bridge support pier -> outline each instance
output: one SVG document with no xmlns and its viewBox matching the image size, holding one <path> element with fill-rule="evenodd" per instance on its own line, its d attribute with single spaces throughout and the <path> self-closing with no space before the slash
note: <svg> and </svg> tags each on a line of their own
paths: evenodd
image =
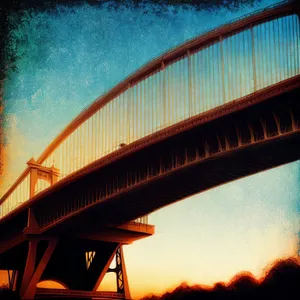
<svg viewBox="0 0 300 300">
<path fill-rule="evenodd" d="M 28 299 L 55 298 L 71 297 L 75 299 L 131 299 L 122 246 L 120 243 L 107 243 L 96 241 L 94 243 L 86 245 L 82 240 L 72 241 L 58 241 L 58 238 L 42 239 L 30 237 L 28 241 L 28 248 L 26 262 L 22 269 L 18 271 L 16 290 L 22 300 Z M 105 275 L 105 274 L 112 272 L 116 273 L 116 288 L 115 292 L 98 292 L 97 290 Z M 37 288 L 37 283 L 45 280 L 53 280 L 59 282 L 65 286 L 64 290 L 41 288 Z M 109 268 L 115 256 L 116 264 L 115 268 Z"/>
<path fill-rule="evenodd" d="M 28 220 L 24 218 L 22 233 L 0 245 L 0 267 L 4 270 L 9 270 L 9 277 L 10 289 L 20 296 L 21 300 L 28 299 L 70 298 L 75 299 L 131 300 L 125 264 L 123 245 L 128 245 L 137 240 L 150 236 L 154 233 L 154 226 L 133 222 L 129 222 L 122 225 L 106 227 L 96 227 L 87 222 L 78 229 L 60 230 L 43 233 L 37 225 L 34 216 L 34 210 L 32 210 Z M 97 291 L 107 273 L 115 273 L 116 283 L 114 291 Z M 48 280 L 62 284 L 66 289 L 41 288 L 37 287 L 37 283 Z M 114 267 L 110 266 L 115 258 L 116 262 Z"/>
<path fill-rule="evenodd" d="M 48 243 L 47 248 L 38 252 L 38 247 L 40 240 L 33 239 L 29 241 L 29 246 L 28 251 L 25 268 L 24 269 L 21 283 L 19 293 L 21 299 L 34 299 L 36 291 L 36 286 L 40 279 L 57 245 L 57 239 L 49 240 Z M 38 257 L 42 255 L 39 261 Z"/>
<path fill-rule="evenodd" d="M 117 293 L 122 293 L 125 295 L 125 299 L 131 299 L 128 281 L 125 263 L 123 251 L 122 246 L 119 246 L 116 252 L 116 267 L 113 269 L 108 268 L 107 273 L 112 272 L 116 273 L 116 275 Z"/>
</svg>

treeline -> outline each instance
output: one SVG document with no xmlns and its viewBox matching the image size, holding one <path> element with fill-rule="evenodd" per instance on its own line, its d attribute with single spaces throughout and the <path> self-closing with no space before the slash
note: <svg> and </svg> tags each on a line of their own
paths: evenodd
<svg viewBox="0 0 300 300">
<path fill-rule="evenodd" d="M 281 299 L 285 300 L 294 299 L 300 299 L 300 264 L 294 259 L 289 259 L 276 262 L 274 266 L 270 269 L 262 279 L 258 281 L 251 274 L 235 276 L 228 284 L 220 283 L 215 284 L 213 288 L 205 288 L 198 285 L 194 286 L 189 286 L 184 283 L 171 292 L 168 292 L 160 296 L 155 296 L 153 295 L 142 298 L 141 300 L 180 300 L 185 299 L 194 300 L 198 299 L 205 300 L 224 300 L 230 299 L 234 300 L 241 299 L 245 300 L 256 299 Z"/>
</svg>

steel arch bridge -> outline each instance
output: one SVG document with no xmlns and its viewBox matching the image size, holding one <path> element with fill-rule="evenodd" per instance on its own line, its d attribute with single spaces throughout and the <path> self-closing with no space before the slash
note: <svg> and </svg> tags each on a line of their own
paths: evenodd
<svg viewBox="0 0 300 300">
<path fill-rule="evenodd" d="M 52 277 L 65 282 L 75 296 L 75 290 L 94 291 L 93 295 L 86 292 L 84 297 L 95 297 L 95 288 L 102 280 L 114 255 L 122 257 L 120 245 L 154 233 L 154 226 L 148 225 L 147 214 L 159 208 L 192 194 L 247 175 L 285 163 L 299 159 L 299 137 L 300 105 L 299 101 L 300 77 L 300 8 L 295 0 L 276 5 L 234 21 L 199 36 L 165 53 L 144 66 L 87 107 L 57 136 L 36 161 L 32 159 L 27 162 L 27 168 L 0 200 L 0 253 L 9 258 L 11 249 L 18 248 L 24 255 L 19 264 L 7 268 L 21 271 L 15 286 L 23 298 L 30 297 L 36 293 L 36 283 L 41 279 Z M 58 245 L 58 231 L 66 234 L 70 228 L 83 230 L 80 234 L 72 236 L 74 246 L 77 239 L 89 240 L 89 251 L 82 249 L 80 253 L 101 252 L 100 247 L 95 241 L 108 242 L 105 259 L 99 262 L 100 274 L 93 268 L 90 282 L 81 283 L 66 274 L 59 276 L 50 266 L 34 267 L 36 253 L 44 253 L 40 261 L 61 263 L 62 254 L 54 255 L 60 251 L 66 255 L 66 246 Z M 123 259 L 120 259 L 116 269 L 119 297 L 130 298 Z M 99 228 L 106 228 L 100 237 L 91 236 L 88 229 L 96 220 Z M 48 242 L 47 246 L 36 242 L 37 237 Z M 202 183 L 196 179 L 200 171 Z M 43 296 L 46 292 L 38 291 L 37 295 Z"/>
</svg>

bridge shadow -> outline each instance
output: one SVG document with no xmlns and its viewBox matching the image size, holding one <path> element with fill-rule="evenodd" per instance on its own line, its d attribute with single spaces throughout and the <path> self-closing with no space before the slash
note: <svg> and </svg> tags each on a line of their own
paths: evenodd
<svg viewBox="0 0 300 300">
<path fill-rule="evenodd" d="M 300 287 L 300 264 L 294 259 L 278 260 L 262 279 L 258 280 L 250 273 L 242 273 L 235 275 L 228 284 L 221 282 L 217 283 L 211 288 L 206 288 L 200 285 L 190 286 L 184 283 L 179 286 L 172 291 L 159 296 L 151 295 L 142 298 L 142 300 L 181 300 L 185 299 L 194 300 L 199 299 L 204 300 L 208 299 L 210 300 L 241 299 L 245 300 L 252 299 L 282 299 L 286 300 L 291 299 L 299 299 Z"/>
<path fill-rule="evenodd" d="M 18 300 L 20 299 L 19 295 L 15 292 L 13 292 L 7 288 L 5 287 L 0 287 L 0 299 L 3 300 Z"/>
</svg>

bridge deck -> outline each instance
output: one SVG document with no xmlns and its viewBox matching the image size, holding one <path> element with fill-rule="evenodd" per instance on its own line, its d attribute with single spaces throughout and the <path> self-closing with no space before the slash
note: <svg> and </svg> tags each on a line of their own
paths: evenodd
<svg viewBox="0 0 300 300">
<path fill-rule="evenodd" d="M 284 4 L 276 5 L 245 18 L 216 29 L 195 38 L 155 59 L 96 100 L 92 105 L 79 114 L 47 148 L 37 160 L 38 164 L 50 168 L 55 160 L 60 180 L 78 172 L 111 153 L 115 154 L 120 147 L 129 148 L 136 142 L 180 122 L 207 112 L 226 104 L 240 101 L 243 97 L 256 93 L 269 86 L 275 85 L 298 75 L 300 71 L 299 45 L 300 47 L 299 30 L 300 26 L 299 19 L 300 13 L 299 3 L 292 1 Z M 27 168 L 0 200 L 0 218 L 4 217 L 33 197 L 29 190 L 30 168 Z M 48 184 L 42 176 L 36 183 L 36 192 L 44 191 Z"/>
</svg>

